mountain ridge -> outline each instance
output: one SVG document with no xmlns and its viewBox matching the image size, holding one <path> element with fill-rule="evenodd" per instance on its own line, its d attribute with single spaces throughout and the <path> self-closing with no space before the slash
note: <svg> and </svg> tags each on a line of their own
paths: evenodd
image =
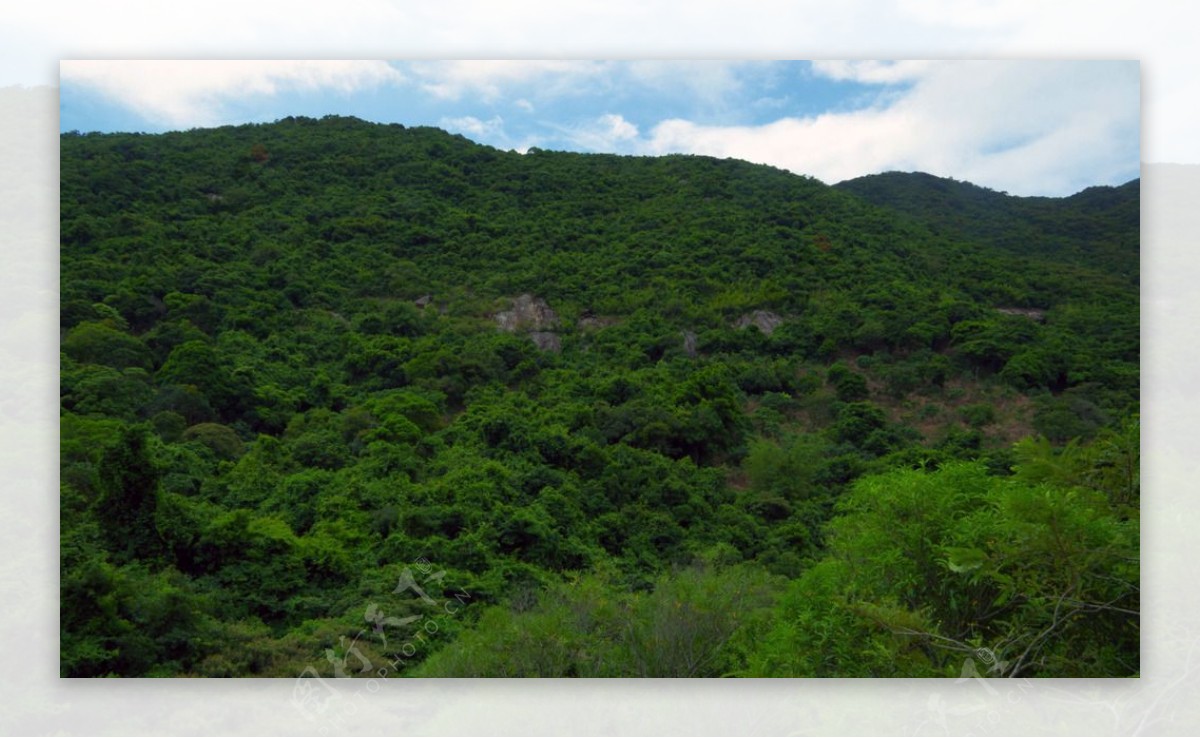
<svg viewBox="0 0 1200 738">
<path fill-rule="evenodd" d="M 1140 177 L 1118 186 L 1091 186 L 1064 198 L 1014 196 L 969 183 L 922 173 L 890 172 L 848 180 L 833 186 L 870 202 L 917 218 L 935 230 L 956 239 L 985 244 L 1018 255 L 1043 255 L 1061 260 L 1092 261 L 1125 278 L 1136 279 L 1140 220 Z"/>
</svg>

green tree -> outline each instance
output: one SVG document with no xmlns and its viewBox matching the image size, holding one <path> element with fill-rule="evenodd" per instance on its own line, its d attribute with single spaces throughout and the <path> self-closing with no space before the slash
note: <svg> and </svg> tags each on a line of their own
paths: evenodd
<svg viewBox="0 0 1200 738">
<path fill-rule="evenodd" d="M 84 322 L 71 329 L 63 340 L 62 351 L 79 363 L 101 364 L 119 369 L 133 367 L 150 369 L 152 360 L 151 352 L 141 340 L 127 333 L 114 329 L 103 323 L 95 322 Z"/>
<path fill-rule="evenodd" d="M 1137 673 L 1138 641 L 1137 523 L 1121 519 L 1101 496 L 1081 490 L 1030 484 L 1018 480 L 988 477 L 983 463 L 954 463 L 932 472 L 906 470 L 862 478 L 838 505 L 839 514 L 829 525 L 827 557 L 800 577 L 783 598 L 778 620 L 747 655 L 748 673 L 805 676 L 955 675 L 965 660 L 984 650 L 994 658 L 994 676 L 1076 676 Z"/>
<path fill-rule="evenodd" d="M 155 509 L 158 501 L 160 472 L 154 464 L 149 447 L 149 432 L 143 425 L 124 426 L 115 442 L 103 455 L 97 469 L 98 493 L 94 509 L 106 537 L 109 549 L 117 560 L 139 559 L 152 559 L 161 553 L 162 545 L 154 524 Z"/>
</svg>

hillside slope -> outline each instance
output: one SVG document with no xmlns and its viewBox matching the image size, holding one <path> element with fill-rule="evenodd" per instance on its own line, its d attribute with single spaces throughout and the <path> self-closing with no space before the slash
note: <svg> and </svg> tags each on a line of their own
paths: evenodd
<svg viewBox="0 0 1200 738">
<path fill-rule="evenodd" d="M 497 676 L 942 675 L 957 671 L 959 657 L 920 646 L 929 639 L 1019 645 L 1041 659 L 1012 664 L 1019 674 L 1110 675 L 1136 671 L 1136 457 L 1139 349 L 1136 274 L 1030 225 L 1046 248 L 1018 249 L 947 226 L 957 214 L 916 217 L 785 171 L 727 159 L 501 152 L 440 131 L 331 117 L 153 135 L 64 135 L 61 140 L 61 333 L 62 674 L 70 676 L 225 676 L 376 673 Z M 1066 207 L 1116 253 L 1129 250 L 1124 189 L 1109 208 L 1098 193 Z M 796 641 L 816 616 L 837 642 L 836 659 L 821 661 L 823 645 Z M 1052 627 L 1065 586 L 1079 605 L 1067 633 Z M 839 568 L 868 553 L 885 557 L 848 575 Z M 1053 549 L 1065 525 L 1074 549 Z M 896 636 L 901 620 L 921 635 Z"/>
<path fill-rule="evenodd" d="M 913 216 L 936 232 L 957 240 L 987 245 L 1014 254 L 1040 257 L 1066 263 L 1086 263 L 1137 285 L 1139 249 L 1140 179 L 1116 187 L 1106 186 L 1091 187 L 1066 198 L 1018 197 L 963 182 L 922 173 L 889 172 L 840 182 L 835 188 L 855 195 L 868 202 Z"/>
</svg>

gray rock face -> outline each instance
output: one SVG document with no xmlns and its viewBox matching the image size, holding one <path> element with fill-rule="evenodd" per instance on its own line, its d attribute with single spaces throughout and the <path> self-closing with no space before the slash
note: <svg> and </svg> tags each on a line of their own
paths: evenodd
<svg viewBox="0 0 1200 738">
<path fill-rule="evenodd" d="M 557 333 L 546 331 L 533 331 L 528 334 L 530 338 L 540 350 L 553 352 L 557 353 L 561 351 L 561 340 Z"/>
<path fill-rule="evenodd" d="M 1042 323 L 1045 319 L 1045 311 L 1040 309 L 1018 308 L 996 308 L 996 311 L 1002 314 L 1020 316 Z"/>
<path fill-rule="evenodd" d="M 589 331 L 601 329 L 618 323 L 618 319 L 607 317 L 599 317 L 590 315 L 586 315 L 577 321 L 577 327 L 581 330 Z"/>
<path fill-rule="evenodd" d="M 500 329 L 509 332 L 515 332 L 519 330 L 538 331 L 543 331 L 556 327 L 558 323 L 558 316 L 543 299 L 535 297 L 529 294 L 522 294 L 513 300 L 513 304 L 510 310 L 500 312 L 494 316 Z"/>
<path fill-rule="evenodd" d="M 696 345 L 697 343 L 697 335 L 692 331 L 683 331 L 683 349 L 686 355 L 690 358 L 695 358 L 698 354 Z"/>
<path fill-rule="evenodd" d="M 770 311 L 756 310 L 751 313 L 746 314 L 740 317 L 734 324 L 735 328 L 742 329 L 754 324 L 763 334 L 769 336 L 783 321 L 782 317 Z"/>
<path fill-rule="evenodd" d="M 494 317 L 500 330 L 508 332 L 525 332 L 541 351 L 561 352 L 561 338 L 552 329 L 557 327 L 559 318 L 543 299 L 529 294 L 523 294 L 513 299 L 511 309 L 497 313 Z"/>
</svg>

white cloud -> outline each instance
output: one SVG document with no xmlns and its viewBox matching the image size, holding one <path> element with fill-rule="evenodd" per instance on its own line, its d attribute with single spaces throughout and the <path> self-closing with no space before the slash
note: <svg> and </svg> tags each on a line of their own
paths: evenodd
<svg viewBox="0 0 1200 738">
<path fill-rule="evenodd" d="M 875 111 L 866 111 L 851 115 L 828 114 L 809 118 L 787 118 L 762 126 L 703 126 L 679 119 L 665 121 L 655 126 L 646 142 L 646 149 L 654 154 L 675 153 L 693 153 L 725 158 L 729 157 L 776 166 L 832 182 L 889 167 L 895 148 L 906 148 L 918 138 L 915 122 L 902 115 L 891 116 Z"/>
<path fill-rule="evenodd" d="M 543 92 L 555 93 L 569 90 L 576 80 L 600 74 L 608 67 L 604 62 L 568 61 L 465 60 L 460 61 L 412 62 L 407 67 L 425 91 L 440 99 L 457 100 L 468 94 L 477 95 L 486 101 L 494 101 L 502 95 L 505 88 L 537 81 L 544 85 Z"/>
<path fill-rule="evenodd" d="M 490 138 L 497 135 L 503 136 L 504 122 L 500 116 L 495 116 L 487 121 L 483 121 L 473 116 L 466 116 L 457 118 L 443 118 L 440 122 L 441 127 L 451 131 L 456 131 L 482 139 Z"/>
<path fill-rule="evenodd" d="M 244 61 L 206 60 L 202 61 L 62 61 L 60 71 L 62 81 L 89 87 L 159 124 L 178 127 L 210 125 L 221 121 L 222 106 L 233 99 L 250 95 L 273 95 L 283 91 L 326 89 L 345 93 L 403 80 L 403 76 L 387 63 L 375 61 Z"/>
<path fill-rule="evenodd" d="M 901 93 L 887 92 L 876 105 L 850 112 L 829 113 L 805 118 L 786 118 L 761 126 L 704 126 L 678 119 L 660 122 L 639 145 L 647 153 L 685 152 L 736 158 L 773 165 L 831 182 L 891 169 L 928 171 L 1022 194 L 1063 194 L 1120 176 L 1135 176 L 1126 169 L 1137 160 L 1136 144 L 1140 113 L 1137 64 L 1060 62 L 937 62 L 903 72 L 913 85 Z M 840 71 L 876 77 L 893 75 L 872 67 L 844 68 Z"/>
<path fill-rule="evenodd" d="M 821 60 L 812 62 L 812 68 L 817 74 L 836 80 L 856 81 L 861 83 L 890 84 L 915 80 L 928 71 L 933 63 L 926 61 L 911 60 L 899 61 L 851 61 Z"/>
<path fill-rule="evenodd" d="M 639 135 L 639 128 L 628 121 L 621 115 L 609 113 L 601 116 L 588 125 L 573 129 L 567 132 L 573 143 L 582 148 L 593 151 L 612 151 L 624 148 L 628 144 L 635 141 Z"/>
<path fill-rule="evenodd" d="M 707 105 L 718 105 L 729 95 L 737 91 L 742 84 L 738 76 L 738 67 L 759 66 L 764 62 L 702 61 L 642 61 L 625 63 L 625 68 L 632 83 L 668 94 L 683 92 L 692 99 Z"/>
<path fill-rule="evenodd" d="M 618 141 L 636 138 L 638 134 L 638 128 L 624 119 L 620 114 L 606 114 L 600 117 L 600 124 L 607 129 L 608 133 L 613 139 Z"/>
<path fill-rule="evenodd" d="M 680 95 L 709 106 L 718 105 L 742 86 L 737 71 L 749 67 L 760 67 L 770 62 L 724 61 L 605 61 L 551 60 L 466 60 L 413 62 L 403 65 L 404 70 L 417 80 L 421 89 L 439 100 L 457 101 L 473 96 L 486 103 L 493 103 L 507 95 L 513 96 L 518 107 L 531 111 L 534 105 L 531 99 L 544 100 L 557 97 L 612 94 L 630 88 L 644 88 L 661 94 Z"/>
</svg>

